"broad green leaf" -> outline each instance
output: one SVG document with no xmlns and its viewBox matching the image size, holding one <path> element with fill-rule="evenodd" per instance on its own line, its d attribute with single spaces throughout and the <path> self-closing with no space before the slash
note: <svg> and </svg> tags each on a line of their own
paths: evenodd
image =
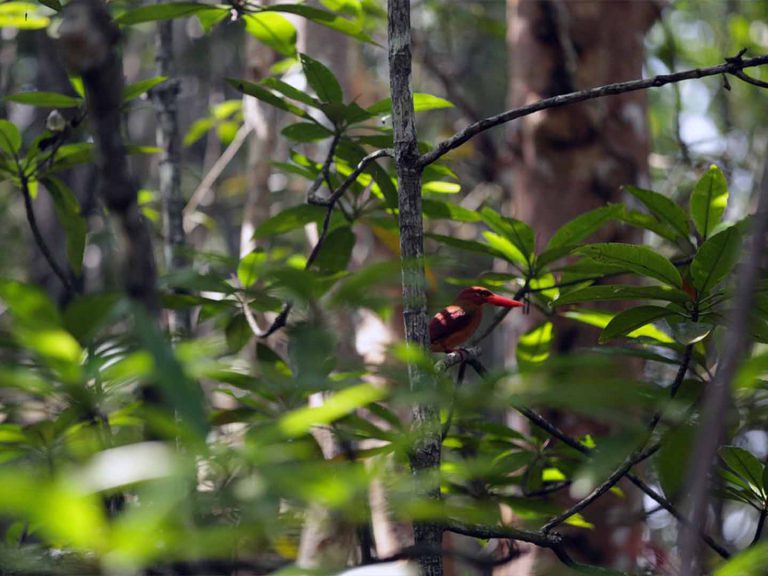
<svg viewBox="0 0 768 576">
<path fill-rule="evenodd" d="M 312 222 L 319 222 L 323 217 L 325 213 L 325 209 L 319 206 L 305 205 L 301 205 L 285 209 L 261 224 L 254 233 L 254 239 L 260 239 L 288 232 L 294 230 Z"/>
<path fill-rule="evenodd" d="M 208 117 L 199 119 L 192 123 L 183 140 L 183 146 L 190 146 L 196 142 L 206 134 L 211 129 L 215 126 L 216 122 L 214 118 Z"/>
<path fill-rule="evenodd" d="M 526 372 L 549 359 L 554 332 L 552 323 L 547 321 L 532 328 L 519 337 L 516 352 L 516 357 L 518 366 L 521 372 Z"/>
<path fill-rule="evenodd" d="M 507 259 L 504 253 L 488 245 L 472 240 L 466 240 L 438 234 L 426 234 L 426 236 L 449 246 L 472 252 L 479 253 L 503 259 Z"/>
<path fill-rule="evenodd" d="M 681 344 L 686 345 L 693 344 L 702 340 L 710 334 L 714 327 L 711 323 L 697 322 L 668 318 L 667 321 L 670 327 L 674 339 Z"/>
<path fill-rule="evenodd" d="M 637 336 L 636 331 L 641 328 L 661 318 L 671 315 L 673 312 L 665 308 L 654 306 L 639 306 L 621 312 L 615 315 L 606 326 L 600 336 L 600 342 L 602 343 L 620 336 L 631 335 Z"/>
<path fill-rule="evenodd" d="M 277 91 L 290 98 L 307 105 L 315 108 L 319 108 L 321 104 L 318 100 L 306 92 L 307 91 L 300 90 L 289 84 L 273 77 L 269 77 L 262 80 L 259 84 L 267 88 Z"/>
<path fill-rule="evenodd" d="M 62 6 L 59 0 L 38 0 L 40 3 L 58 12 L 62 9 Z"/>
<path fill-rule="evenodd" d="M 706 295 L 724 278 L 729 275 L 738 261 L 741 250 L 742 236 L 738 227 L 732 226 L 704 240 L 691 264 L 690 271 L 694 286 L 701 295 Z"/>
<path fill-rule="evenodd" d="M 456 203 L 428 198 L 422 199 L 422 206 L 424 215 L 432 219 L 446 219 L 458 222 L 476 222 L 482 219 L 476 211 L 464 208 Z"/>
<path fill-rule="evenodd" d="M 281 131 L 282 135 L 291 140 L 299 142 L 310 142 L 325 139 L 334 135 L 332 131 L 314 122 L 302 122 L 289 125 Z"/>
<path fill-rule="evenodd" d="M 263 266 L 267 260 L 267 254 L 261 251 L 254 251 L 244 256 L 238 264 L 237 271 L 237 276 L 239 281 L 244 288 L 248 288 L 254 284 L 258 278 Z"/>
<path fill-rule="evenodd" d="M 23 92 L 7 96 L 3 100 L 38 107 L 49 108 L 69 108 L 81 106 L 84 102 L 83 98 L 78 98 L 54 92 L 32 91 L 28 92 Z"/>
<path fill-rule="evenodd" d="M 645 246 L 619 243 L 604 243 L 584 246 L 577 249 L 576 253 L 590 258 L 600 264 L 623 267 L 628 271 L 644 276 L 654 278 L 664 283 L 678 288 L 682 288 L 682 279 L 677 269 L 668 259 L 652 249 Z"/>
<path fill-rule="evenodd" d="M 121 299 L 119 294 L 100 293 L 77 296 L 67 306 L 63 315 L 64 325 L 78 340 L 82 345 L 86 345 L 90 339 L 94 337 L 99 329 L 107 325 Z"/>
<path fill-rule="evenodd" d="M 287 19 L 278 13 L 266 12 L 257 12 L 252 14 L 247 14 L 243 16 L 247 33 L 284 56 L 293 56 L 296 52 L 296 42 L 297 34 L 294 25 Z"/>
<path fill-rule="evenodd" d="M 262 7 L 261 12 L 278 12 L 294 14 L 308 19 L 316 23 L 367 43 L 375 44 L 375 42 L 369 35 L 364 32 L 359 24 L 338 16 L 327 11 L 303 4 L 281 4 Z"/>
<path fill-rule="evenodd" d="M 715 165 L 711 165 L 708 171 L 696 184 L 690 198 L 690 211 L 691 217 L 702 239 L 706 239 L 720 221 L 727 205 L 728 197 L 728 191 L 726 179 L 721 170 Z"/>
<path fill-rule="evenodd" d="M 0 28 L 33 29 L 39 29 L 46 28 L 50 23 L 50 19 L 46 16 L 39 13 L 39 5 L 30 2 L 16 1 L 4 2 L 0 4 Z"/>
<path fill-rule="evenodd" d="M 285 414 L 278 423 L 279 430 L 288 437 L 294 437 L 302 435 L 310 431 L 315 426 L 327 425 L 361 408 L 384 399 L 388 395 L 384 389 L 366 383 L 347 388 L 326 399 L 322 406 L 301 408 Z"/>
<path fill-rule="evenodd" d="M 667 498 L 674 502 L 678 500 L 686 480 L 686 471 L 690 462 L 696 431 L 696 427 L 686 423 L 673 429 L 665 434 L 660 451 L 652 458 L 662 488 Z"/>
<path fill-rule="evenodd" d="M 603 225 L 611 220 L 616 219 L 624 209 L 622 205 L 608 205 L 610 206 L 601 207 L 585 213 L 577 217 L 559 228 L 552 237 L 546 246 L 546 250 L 551 250 L 562 247 L 576 245 L 600 229 Z"/>
<path fill-rule="evenodd" d="M 79 202 L 72 191 L 61 179 L 50 177 L 42 181 L 53 200 L 57 217 L 66 234 L 67 254 L 68 261 L 74 272 L 79 276 L 82 272 L 82 266 L 88 228 L 86 219 L 81 215 Z"/>
<path fill-rule="evenodd" d="M 415 112 L 422 112 L 437 109 L 451 108 L 454 105 L 449 101 L 440 97 L 425 93 L 417 93 L 413 93 L 414 109 Z M 369 113 L 374 115 L 391 114 L 391 106 L 392 108 L 391 98 L 387 97 L 378 101 L 366 109 Z"/>
<path fill-rule="evenodd" d="M 625 186 L 625 190 L 636 198 L 645 205 L 648 210 L 661 221 L 666 223 L 677 233 L 680 238 L 688 239 L 690 232 L 690 228 L 688 218 L 683 209 L 670 199 L 663 195 L 656 192 L 635 187 L 636 186 Z"/>
<path fill-rule="evenodd" d="M 422 192 L 444 194 L 455 194 L 461 191 L 461 185 L 455 182 L 435 181 L 430 181 L 422 183 Z"/>
<path fill-rule="evenodd" d="M 681 239 L 678 233 L 668 224 L 659 220 L 655 216 L 642 212 L 625 208 L 618 218 L 619 220 L 630 225 L 650 231 L 667 240 L 673 243 L 678 243 Z"/>
<path fill-rule="evenodd" d="M 502 255 L 504 259 L 520 266 L 525 270 L 528 266 L 528 262 L 526 257 L 515 244 L 505 237 L 490 231 L 483 231 L 482 234 L 488 244 Z"/>
<path fill-rule="evenodd" d="M 350 226 L 340 226 L 330 232 L 326 238 L 323 247 L 313 265 L 322 272 L 328 274 L 346 270 L 354 247 L 356 238 Z"/>
<path fill-rule="evenodd" d="M 13 156 L 17 155 L 21 147 L 21 135 L 15 124 L 7 120 L 0 119 L 0 150 L 1 150 Z"/>
<path fill-rule="evenodd" d="M 159 76 L 151 78 L 145 79 L 128 85 L 124 88 L 122 96 L 123 103 L 128 102 L 140 96 L 155 87 L 166 81 L 168 77 L 162 76 Z"/>
<path fill-rule="evenodd" d="M 193 433 L 197 440 L 203 440 L 208 430 L 208 425 L 205 412 L 205 398 L 199 384 L 187 376 L 170 343 L 154 322 L 149 319 L 143 309 L 134 304 L 133 309 L 136 336 L 144 349 L 151 355 L 153 379 L 154 383 L 168 403 L 176 412 L 182 424 L 186 426 L 186 430 Z"/>
<path fill-rule="evenodd" d="M 194 14 L 203 29 L 207 33 L 211 32 L 212 29 L 223 20 L 231 18 L 231 10 L 225 6 L 223 7 L 219 7 L 215 10 L 209 10 L 199 11 Z"/>
<path fill-rule="evenodd" d="M 763 542 L 754 545 L 747 549 L 733 556 L 714 570 L 714 576 L 764 576 L 765 572 L 765 568 L 768 564 L 768 542 Z"/>
<path fill-rule="evenodd" d="M 576 310 L 569 310 L 561 313 L 562 316 L 593 326 L 600 328 L 606 328 L 616 314 L 611 312 L 587 309 L 580 309 Z M 631 338 L 647 337 L 664 344 L 672 344 L 673 340 L 664 332 L 651 324 L 647 324 L 625 335 Z"/>
<path fill-rule="evenodd" d="M 481 217 L 492 230 L 498 234 L 502 235 L 514 245 L 524 257 L 525 262 L 530 263 L 533 254 L 535 250 L 535 237 L 533 229 L 527 224 L 519 220 L 503 217 L 489 207 L 484 207 L 480 212 Z"/>
<path fill-rule="evenodd" d="M 584 302 L 620 300 L 624 301 L 639 300 L 660 300 L 683 303 L 690 300 L 689 296 L 681 290 L 665 286 L 608 285 L 598 285 L 579 289 L 563 295 L 554 302 L 555 306 L 559 306 Z"/>
<path fill-rule="evenodd" d="M 284 111 L 292 113 L 300 117 L 306 117 L 307 115 L 305 111 L 281 97 L 274 94 L 269 90 L 258 84 L 240 79 L 226 78 L 227 83 L 237 90 L 247 95 L 252 96 L 268 104 Z"/>
<path fill-rule="evenodd" d="M 343 99 L 343 94 L 341 86 L 333 73 L 323 64 L 305 54 L 300 54 L 299 58 L 301 63 L 302 68 L 309 84 L 322 102 L 331 103 L 341 103 Z"/>
<path fill-rule="evenodd" d="M 727 467 L 736 475 L 745 481 L 747 485 L 757 496 L 764 499 L 766 495 L 763 483 L 764 466 L 752 453 L 742 448 L 734 446 L 722 446 L 719 451 L 719 455 Z"/>
<path fill-rule="evenodd" d="M 212 10 L 213 11 L 221 11 L 221 9 L 215 5 L 192 2 L 168 2 L 166 3 L 136 7 L 128 10 L 116 18 L 114 21 L 120 25 L 129 25 L 138 24 L 146 22 L 169 20 L 193 15 L 200 12 Z"/>
</svg>

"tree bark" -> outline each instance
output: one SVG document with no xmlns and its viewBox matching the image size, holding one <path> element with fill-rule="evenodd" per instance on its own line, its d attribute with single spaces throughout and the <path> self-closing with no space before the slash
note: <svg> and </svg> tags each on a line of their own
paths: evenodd
<svg viewBox="0 0 768 576">
<path fill-rule="evenodd" d="M 622 199 L 621 185 L 648 185 L 649 136 L 646 121 L 646 97 L 644 92 L 636 92 L 536 113 L 510 125 L 510 140 L 515 159 L 513 165 L 513 189 L 503 209 L 505 214 L 530 223 L 536 231 L 538 245 L 543 245 L 561 225 L 584 212 Z M 508 0 L 508 46 L 510 57 L 509 109 L 541 99 L 594 86 L 640 77 L 644 62 L 643 38 L 659 11 L 653 2 L 620 2 L 545 0 Z M 606 522 L 608 515 L 640 505 L 634 496 L 623 501 L 607 496 L 586 510 L 586 515 L 598 527 L 594 532 L 578 531 L 570 535 L 579 539 L 582 558 L 592 563 L 624 568 L 632 565 L 641 545 L 642 536 L 639 523 L 621 530 L 621 539 Z M 557 338 L 555 345 L 559 354 L 567 353 L 580 345 L 595 343 L 595 332 L 567 322 L 556 323 Z M 608 226 L 598 234 L 598 241 L 631 242 L 638 234 Z M 558 424 L 578 435 L 594 430 L 595 424 L 565 416 Z M 498 569 L 497 574 L 522 574 L 524 569 L 514 563 L 505 569 Z M 529 563 L 533 557 L 532 553 L 521 561 Z"/>
<path fill-rule="evenodd" d="M 403 311 L 406 343 L 427 353 L 429 349 L 428 319 L 426 302 L 421 191 L 421 170 L 418 165 L 418 154 L 412 91 L 410 85 L 412 61 L 410 25 L 410 0 L 388 0 L 388 49 L 395 160 L 398 182 L 399 223 L 403 296 Z M 433 404 L 421 403 L 413 409 L 413 425 L 416 438 L 411 450 L 410 461 L 413 472 L 417 498 L 440 499 L 440 490 L 438 477 L 441 452 L 440 425 L 437 408 Z M 414 540 L 416 546 L 438 547 L 442 539 L 442 529 L 438 524 L 427 522 L 414 522 Z M 410 386 L 413 391 L 429 393 L 435 391 L 436 381 L 416 362 L 409 358 L 408 369 Z M 442 557 L 437 554 L 420 557 L 419 562 L 423 576 L 437 576 L 442 574 Z"/>
</svg>

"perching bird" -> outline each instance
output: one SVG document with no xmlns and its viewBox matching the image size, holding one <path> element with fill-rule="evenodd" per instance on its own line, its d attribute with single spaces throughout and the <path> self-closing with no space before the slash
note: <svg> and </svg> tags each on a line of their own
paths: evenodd
<svg viewBox="0 0 768 576">
<path fill-rule="evenodd" d="M 468 340 L 477 329 L 482 319 L 482 308 L 484 304 L 488 304 L 508 308 L 525 306 L 522 302 L 497 295 L 484 287 L 474 286 L 462 290 L 452 304 L 443 309 L 434 316 L 429 325 L 432 352 L 452 352 L 461 344 Z"/>
</svg>

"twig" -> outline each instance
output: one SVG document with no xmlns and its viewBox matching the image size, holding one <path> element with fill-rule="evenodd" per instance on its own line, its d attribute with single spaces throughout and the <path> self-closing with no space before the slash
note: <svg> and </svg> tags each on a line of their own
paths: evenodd
<svg viewBox="0 0 768 576">
<path fill-rule="evenodd" d="M 724 64 L 706 68 L 699 68 L 666 75 L 659 75 L 652 78 L 615 83 L 589 89 L 551 97 L 483 119 L 472 124 L 440 143 L 436 147 L 419 158 L 419 164 L 422 168 L 432 163 L 478 134 L 489 129 L 530 114 L 543 110 L 577 103 L 606 96 L 659 87 L 672 83 L 724 74 L 731 74 L 738 77 L 737 73 L 746 68 L 760 66 L 768 63 L 768 54 L 750 59 L 734 58 L 727 59 Z"/>
<path fill-rule="evenodd" d="M 24 200 L 26 218 L 38 248 L 56 276 L 60 280 L 66 291 L 67 297 L 71 296 L 75 292 L 75 288 L 66 273 L 56 261 L 40 231 L 35 214 L 27 177 L 20 171 L 20 179 L 21 189 Z"/>
<path fill-rule="evenodd" d="M 250 123 L 245 122 L 238 130 L 233 139 L 221 155 L 214 163 L 196 188 L 183 210 L 184 218 L 184 228 L 186 232 L 190 231 L 192 225 L 191 216 L 210 190 L 215 182 L 223 172 L 245 142 L 253 127 Z"/>
<path fill-rule="evenodd" d="M 315 197 L 312 192 L 314 185 L 309 189 L 307 201 L 313 204 L 324 206 L 326 211 L 322 227 L 318 239 L 307 260 L 304 269 L 308 270 L 316 259 L 327 237 L 333 209 L 338 201 L 346 191 L 357 179 L 370 163 L 381 157 L 391 157 L 393 154 L 391 150 L 385 149 L 373 152 L 361 159 L 354 170 L 328 199 L 322 200 Z M 250 329 L 257 338 L 265 338 L 273 334 L 285 326 L 289 315 L 293 307 L 292 302 L 285 302 L 282 309 L 267 329 L 263 331 L 259 329 L 258 325 L 245 300 L 239 298 L 245 317 Z M 333 149 L 331 149 L 325 164 L 330 166 L 329 159 L 333 153 Z"/>
<path fill-rule="evenodd" d="M 766 516 L 768 516 L 768 510 L 764 506 L 760 511 L 757 525 L 753 539 L 751 545 L 756 544 L 761 538 L 766 519 Z"/>
<path fill-rule="evenodd" d="M 587 456 L 591 456 L 595 451 L 562 430 L 529 408 L 522 407 L 515 408 L 532 423 L 570 447 Z M 634 474 L 628 470 L 624 475 L 638 488 L 668 511 L 682 524 L 688 524 L 686 518 L 668 501 Z M 724 558 L 730 557 L 730 553 L 723 547 L 706 534 L 700 527 L 698 533 L 702 540 L 716 552 Z M 465 361 L 470 365 L 482 376 L 488 373 L 472 351 L 465 351 L 468 355 Z M 643 457 L 634 462 L 633 466 L 657 451 L 660 446 L 658 442 L 646 450 Z M 680 369 L 673 384 L 684 377 L 685 372 Z M 686 361 L 690 363 L 690 358 Z"/>
<path fill-rule="evenodd" d="M 563 540 L 561 535 L 553 533 L 536 532 L 518 529 L 510 526 L 470 524 L 453 519 L 449 519 L 444 525 L 445 530 L 455 533 L 482 539 L 497 538 L 517 540 L 530 543 L 545 548 L 556 548 L 562 545 Z"/>
</svg>

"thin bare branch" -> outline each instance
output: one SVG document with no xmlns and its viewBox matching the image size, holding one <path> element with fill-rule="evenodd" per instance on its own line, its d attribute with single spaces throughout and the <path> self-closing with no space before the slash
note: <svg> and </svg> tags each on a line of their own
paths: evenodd
<svg viewBox="0 0 768 576">
<path fill-rule="evenodd" d="M 548 98 L 477 121 L 440 143 L 436 147 L 419 158 L 419 165 L 423 167 L 429 165 L 475 136 L 489 129 L 542 110 L 554 108 L 603 97 L 664 86 L 668 84 L 723 74 L 729 74 L 739 77 L 737 73 L 747 68 L 768 64 L 768 54 L 744 60 L 740 57 L 728 58 L 725 63 L 713 67 L 693 69 L 666 75 L 659 75 L 651 78 L 610 84 L 585 90 L 577 91 Z"/>
</svg>

